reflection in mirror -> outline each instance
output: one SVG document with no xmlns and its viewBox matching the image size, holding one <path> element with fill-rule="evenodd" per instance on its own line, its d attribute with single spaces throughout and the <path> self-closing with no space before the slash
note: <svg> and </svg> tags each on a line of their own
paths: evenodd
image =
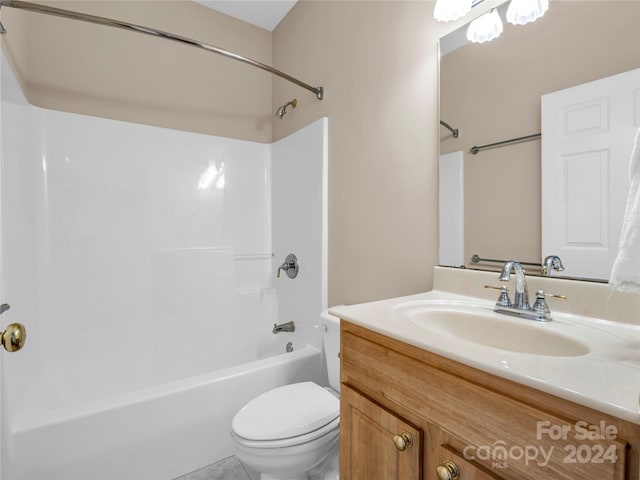
<svg viewBox="0 0 640 480">
<path fill-rule="evenodd" d="M 440 127 L 440 154 L 444 155 L 459 152 L 463 155 L 464 223 L 458 231 L 463 237 L 463 263 L 470 268 L 487 267 L 496 270 L 501 265 L 491 262 L 471 263 L 474 254 L 487 259 L 513 259 L 540 265 L 546 255 L 563 253 L 557 251 L 545 252 L 542 247 L 541 142 L 539 137 L 486 149 L 473 156 L 469 151 L 472 147 L 541 133 L 541 97 L 545 95 L 640 67 L 640 2 L 614 1 L 567 2 L 553 1 L 545 15 L 534 23 L 516 26 L 504 22 L 504 32 L 495 40 L 481 44 L 455 44 L 466 32 L 466 26 L 441 39 L 440 92 L 440 118 L 460 131 L 457 139 L 445 128 Z M 610 158 L 627 166 L 636 131 L 628 130 L 624 142 L 625 158 Z M 606 280 L 607 274 L 584 275 L 572 273 L 572 267 L 565 261 L 568 275 Z M 608 185 L 609 190 L 628 189 L 628 184 Z M 634 107 L 640 111 L 640 94 L 636 93 Z M 640 112 L 636 111 L 635 129 L 640 121 Z M 499 9 L 504 20 L 504 6 Z M 585 217 L 584 222 L 594 221 Z"/>
</svg>

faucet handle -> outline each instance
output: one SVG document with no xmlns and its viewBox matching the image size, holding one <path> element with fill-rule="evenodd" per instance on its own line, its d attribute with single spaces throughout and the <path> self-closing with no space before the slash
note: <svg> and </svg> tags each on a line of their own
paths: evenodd
<svg viewBox="0 0 640 480">
<path fill-rule="evenodd" d="M 485 285 L 484 288 L 500 290 L 500 294 L 496 304 L 497 307 L 504 307 L 508 308 L 512 306 L 510 299 L 509 300 L 508 287 L 506 286 L 499 286 Z"/>
<path fill-rule="evenodd" d="M 292 279 L 296 277 L 299 271 L 299 265 L 297 261 L 297 257 L 293 254 L 289 254 L 286 258 L 284 262 L 278 267 L 276 278 L 280 278 L 280 274 L 281 270 L 285 271 L 288 277 Z"/>
<path fill-rule="evenodd" d="M 549 294 L 539 289 L 536 293 L 536 299 L 534 304 L 532 307 L 532 311 L 541 316 L 545 319 L 551 319 L 550 314 L 550 310 L 544 297 L 557 298 L 555 299 L 566 300 L 567 298 L 565 295 Z"/>
<path fill-rule="evenodd" d="M 536 293 L 536 300 L 539 299 L 543 299 L 547 297 L 553 298 L 561 300 L 567 300 L 567 296 L 564 295 L 554 294 L 547 293 L 542 290 L 538 290 Z"/>
</svg>

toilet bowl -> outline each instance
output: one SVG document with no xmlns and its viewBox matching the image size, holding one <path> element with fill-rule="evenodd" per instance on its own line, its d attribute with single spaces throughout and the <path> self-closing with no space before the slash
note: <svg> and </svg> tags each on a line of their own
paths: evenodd
<svg viewBox="0 0 640 480">
<path fill-rule="evenodd" d="M 324 388 L 312 382 L 295 383 L 276 388 L 262 394 L 247 403 L 233 418 L 231 434 L 237 458 L 261 474 L 260 480 L 307 480 L 311 471 L 314 478 L 338 479 L 337 462 L 339 443 L 339 358 L 339 319 L 323 312 L 321 319 L 326 328 L 323 340 L 330 388 Z"/>
</svg>

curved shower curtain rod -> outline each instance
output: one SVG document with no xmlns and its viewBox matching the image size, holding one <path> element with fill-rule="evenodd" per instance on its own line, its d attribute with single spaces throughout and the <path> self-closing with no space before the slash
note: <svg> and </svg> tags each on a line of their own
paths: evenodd
<svg viewBox="0 0 640 480">
<path fill-rule="evenodd" d="M 4 6 L 19 9 L 93 23 L 127 30 L 167 39 L 200 48 L 253 66 L 269 72 L 312 92 L 319 100 L 323 99 L 323 87 L 319 86 L 314 87 L 270 66 L 221 48 L 178 35 L 130 23 L 103 17 L 97 16 L 41 5 L 19 0 L 0 0 L 0 7 Z M 0 33 L 4 33 L 5 29 L 0 22 Z"/>
</svg>

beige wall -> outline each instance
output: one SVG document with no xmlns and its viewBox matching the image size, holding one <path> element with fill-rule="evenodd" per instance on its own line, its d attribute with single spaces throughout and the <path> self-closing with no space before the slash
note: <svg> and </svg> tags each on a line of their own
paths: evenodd
<svg viewBox="0 0 640 480">
<path fill-rule="evenodd" d="M 3 49 L 16 69 L 27 98 L 35 105 L 53 109 L 236 138 L 265 142 L 271 142 L 271 74 L 214 54 L 184 45 L 136 33 L 4 7 L 2 10 L 2 21 L 8 32 L 2 39 Z M 271 33 L 190 1 L 113 1 L 93 0 L 59 1 L 39 3 L 156 28 L 224 48 L 265 63 L 271 64 Z"/>
<path fill-rule="evenodd" d="M 470 44 L 444 57 L 441 64 L 441 118 L 461 130 L 460 138 L 454 140 L 446 129 L 440 128 L 442 154 L 459 150 L 467 152 L 471 146 L 486 144 L 540 132 L 540 95 L 640 67 L 640 2 L 616 1 L 553 1 L 546 15 L 534 23 L 523 26 L 507 25 L 501 38 L 486 44 Z M 476 155 L 465 153 L 465 258 L 477 253 L 484 258 L 513 258 L 533 262 L 541 260 L 540 195 L 540 140 L 483 151 Z"/>
<path fill-rule="evenodd" d="M 437 263 L 438 38 L 456 26 L 434 22 L 432 1 L 300 1 L 272 34 L 209 10 L 188 1 L 132 1 L 54 2 L 56 6 L 122 19 L 197 38 L 273 65 L 307 82 L 325 86 L 326 99 L 318 102 L 311 93 L 254 69 L 210 54 L 160 40 L 81 23 L 2 9 L 2 19 L 9 32 L 3 40 L 4 50 L 12 57 L 31 102 L 45 107 L 257 141 L 278 139 L 324 115 L 329 118 L 329 304 L 359 302 L 429 290 L 432 284 L 432 266 Z M 280 121 L 272 118 L 276 107 L 297 96 L 300 104 Z"/>
<path fill-rule="evenodd" d="M 298 107 L 273 126 L 274 138 L 279 139 L 322 115 L 329 117 L 329 304 L 353 303 L 429 290 L 432 284 L 432 267 L 438 260 L 437 204 L 438 104 L 438 38 L 454 26 L 433 21 L 433 2 L 391 1 L 300 1 L 273 32 L 273 58 L 275 66 L 307 81 L 323 84 L 327 98 L 321 101 L 287 83 L 274 78 L 273 93 L 274 107 L 294 97 L 299 99 Z"/>
</svg>

